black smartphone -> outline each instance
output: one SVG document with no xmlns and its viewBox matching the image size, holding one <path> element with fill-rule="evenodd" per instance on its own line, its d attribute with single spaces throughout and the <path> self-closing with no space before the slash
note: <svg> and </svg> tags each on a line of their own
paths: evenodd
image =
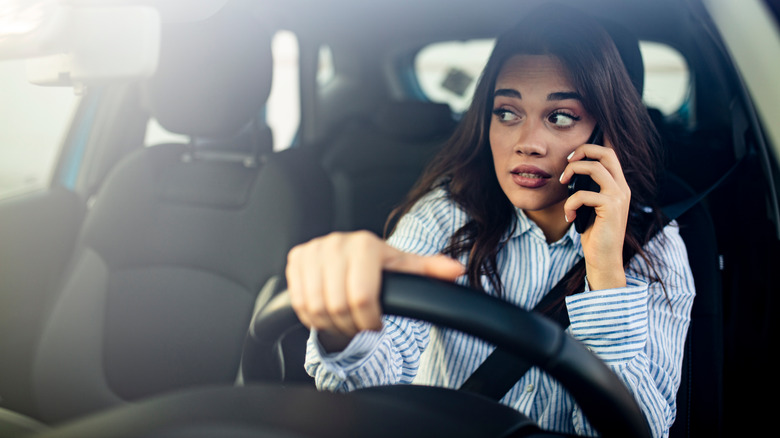
<svg viewBox="0 0 780 438">
<path fill-rule="evenodd" d="M 600 188 L 589 175 L 574 174 L 568 186 L 569 196 L 580 190 L 599 192 Z M 594 207 L 582 206 L 577 211 L 574 223 L 575 228 L 578 233 L 583 233 L 590 225 L 594 219 L 595 211 Z M 589 144 L 603 145 L 603 132 L 597 124 L 587 142 Z"/>
</svg>

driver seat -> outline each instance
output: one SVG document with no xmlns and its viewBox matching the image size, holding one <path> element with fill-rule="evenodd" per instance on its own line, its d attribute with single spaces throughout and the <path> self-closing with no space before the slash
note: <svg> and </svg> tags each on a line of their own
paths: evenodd
<svg viewBox="0 0 780 438">
<path fill-rule="evenodd" d="M 142 85 L 142 96 L 151 113 L 166 130 L 189 136 L 193 141 L 140 148 L 122 159 L 106 178 L 83 225 L 68 275 L 42 335 L 32 372 L 38 417 L 48 423 L 58 422 L 162 392 L 204 384 L 232 384 L 236 378 L 244 336 L 258 292 L 267 279 L 282 270 L 289 248 L 325 231 L 314 222 L 308 227 L 301 224 L 329 209 L 330 200 L 297 187 L 292 174 L 278 186 L 281 164 L 292 162 L 312 180 L 324 186 L 330 182 L 314 163 L 299 162 L 294 153 L 273 154 L 270 130 L 257 122 L 270 92 L 272 71 L 271 37 L 255 17 L 226 8 L 204 22 L 167 24 L 163 27 L 160 65 L 155 76 Z M 279 229 L 271 224 L 288 224 Z"/>
<path fill-rule="evenodd" d="M 696 291 L 691 313 L 691 320 L 685 344 L 680 385 L 677 395 L 677 417 L 670 430 L 670 438 L 682 438 L 703 436 L 712 437 L 722 437 L 723 411 L 723 365 L 724 361 L 723 330 L 723 305 L 721 276 L 713 221 L 705 205 L 700 202 L 677 218 L 681 236 L 686 244 L 690 266 L 693 274 Z M 696 195 L 694 190 L 680 178 L 672 174 L 666 174 L 661 184 L 663 205 L 669 205 Z"/>
<path fill-rule="evenodd" d="M 681 236 L 685 242 L 696 289 L 696 296 L 692 305 L 691 321 L 685 344 L 680 385 L 677 395 L 677 417 L 670 429 L 670 438 L 686 438 L 694 436 L 721 437 L 723 394 L 723 333 L 721 277 L 718 266 L 718 254 L 714 225 L 707 207 L 700 201 L 677 219 Z M 629 30 L 618 24 L 607 20 L 601 21 L 615 43 L 635 87 L 642 95 L 644 82 L 644 65 L 638 39 Z M 660 180 L 660 206 L 669 205 L 692 197 L 696 193 L 684 180 L 667 171 Z M 650 109 L 651 117 L 657 124 L 658 131 L 664 133 L 662 118 L 652 116 L 658 113 Z M 680 149 L 664 145 L 665 153 L 672 155 Z"/>
</svg>

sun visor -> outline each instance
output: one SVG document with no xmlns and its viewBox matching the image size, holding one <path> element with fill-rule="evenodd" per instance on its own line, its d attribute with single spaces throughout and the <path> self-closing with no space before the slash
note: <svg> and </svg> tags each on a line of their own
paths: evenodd
<svg viewBox="0 0 780 438">
<path fill-rule="evenodd" d="M 99 83 L 104 81 L 129 80 L 149 77 L 156 71 L 159 55 L 161 21 L 159 13 L 155 8 L 144 6 L 114 6 L 110 7 L 75 7 L 59 13 L 57 28 L 47 36 L 57 38 L 50 43 L 46 42 L 37 45 L 42 51 L 55 52 L 45 56 L 27 59 L 27 79 L 34 84 L 52 86 L 68 86 Z"/>
</svg>

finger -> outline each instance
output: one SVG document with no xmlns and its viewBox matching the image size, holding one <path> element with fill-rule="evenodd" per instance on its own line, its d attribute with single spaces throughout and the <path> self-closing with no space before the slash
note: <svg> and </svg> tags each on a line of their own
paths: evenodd
<svg viewBox="0 0 780 438">
<path fill-rule="evenodd" d="M 305 301 L 304 292 L 301 283 L 301 277 L 302 273 L 300 269 L 302 265 L 300 261 L 301 255 L 300 253 L 303 249 L 299 246 L 295 246 L 288 254 L 285 271 L 288 293 L 290 297 L 292 306 L 302 324 L 308 328 L 311 328 L 311 322 L 308 317 L 305 307 Z"/>
<path fill-rule="evenodd" d="M 340 251 L 341 239 L 332 239 L 324 243 L 323 251 L 327 258 L 327 262 L 323 271 L 323 293 L 325 301 L 325 307 L 332 322 L 340 333 L 350 337 L 355 335 L 359 331 L 354 322 L 348 302 L 347 288 L 346 284 L 347 268 L 346 258 L 336 256 Z"/>
<path fill-rule="evenodd" d="M 627 202 L 620 201 L 616 203 L 614 197 L 599 193 L 587 191 L 579 191 L 569 197 L 564 204 L 564 214 L 567 222 L 571 222 L 576 218 L 578 209 L 584 206 L 593 207 L 596 211 L 597 216 L 603 218 L 617 218 L 624 217 L 627 212 Z"/>
<path fill-rule="evenodd" d="M 605 146 L 591 145 L 586 144 L 579 147 L 572 152 L 567 159 L 570 163 L 580 161 L 586 159 L 597 161 L 601 163 L 609 172 L 616 181 L 621 185 L 626 183 L 620 162 L 614 150 L 609 142 L 605 142 Z"/>
<path fill-rule="evenodd" d="M 372 234 L 357 234 L 351 243 L 350 252 L 360 256 L 351 258 L 347 267 L 346 283 L 346 295 L 353 322 L 357 330 L 378 330 L 382 328 L 379 294 L 381 283 L 382 261 L 381 250 L 387 245 Z"/>
<path fill-rule="evenodd" d="M 452 281 L 465 274 L 465 267 L 459 262 L 449 257 L 442 255 L 436 255 L 428 257 L 422 257 L 423 274 L 432 277 Z"/>
<path fill-rule="evenodd" d="M 571 222 L 576 218 L 578 209 L 584 206 L 595 207 L 600 206 L 600 194 L 593 192 L 583 191 L 579 191 L 567 199 L 564 204 L 564 214 L 567 222 Z"/>
<path fill-rule="evenodd" d="M 422 256 L 401 251 L 382 242 L 382 244 L 362 249 L 364 253 L 372 253 L 378 249 L 380 257 L 366 257 L 355 259 L 349 269 L 350 273 L 348 289 L 350 293 L 350 300 L 356 324 L 359 328 L 365 328 L 376 329 L 382 325 L 380 319 L 381 313 L 378 296 L 381 280 L 381 271 L 385 269 L 393 271 L 427 276 L 452 281 L 465 273 L 464 265 L 448 257 L 440 255 L 432 256 Z M 373 263 L 380 261 L 378 266 Z"/>
<path fill-rule="evenodd" d="M 312 327 L 321 330 L 335 330 L 335 325 L 328 314 L 323 287 L 323 272 L 328 268 L 323 268 L 322 264 L 323 244 L 323 239 L 316 239 L 307 244 L 305 251 L 301 251 L 301 260 L 302 266 L 300 280 L 304 301 L 303 306 L 306 317 L 310 320 Z"/>
<path fill-rule="evenodd" d="M 591 177 L 595 183 L 599 186 L 601 191 L 609 191 L 614 190 L 619 191 L 624 190 L 608 170 L 598 161 L 576 161 L 568 164 L 564 170 L 560 178 L 560 183 L 565 184 L 570 183 L 575 174 L 580 175 L 587 175 Z"/>
<path fill-rule="evenodd" d="M 445 280 L 453 281 L 465 273 L 465 267 L 459 262 L 443 255 L 425 256 L 402 252 L 389 246 L 385 255 L 386 259 L 385 267 L 390 270 L 428 276 Z"/>
</svg>

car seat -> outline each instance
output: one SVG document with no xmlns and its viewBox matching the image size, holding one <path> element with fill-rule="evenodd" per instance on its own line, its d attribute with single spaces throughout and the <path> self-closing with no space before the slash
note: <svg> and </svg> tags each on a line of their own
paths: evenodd
<svg viewBox="0 0 780 438">
<path fill-rule="evenodd" d="M 16 438 L 30 435 L 48 430 L 46 425 L 24 415 L 0 407 L 0 438 Z"/>
<path fill-rule="evenodd" d="M 421 101 L 392 101 L 378 106 L 372 117 L 357 117 L 344 123 L 335 135 L 331 137 L 325 146 L 322 161 L 324 167 L 331 179 L 334 191 L 335 210 L 334 227 L 338 231 L 369 230 L 382 237 L 385 222 L 392 209 L 401 203 L 426 166 L 454 130 L 456 123 L 448 105 Z"/>
<path fill-rule="evenodd" d="M 677 218 L 681 236 L 685 242 L 696 289 L 696 296 L 692 307 L 691 322 L 685 344 L 680 387 L 677 394 L 677 417 L 670 431 L 670 438 L 700 436 L 715 437 L 722 436 L 723 376 L 723 309 L 722 284 L 713 219 L 704 204 L 699 203 Z M 661 183 L 661 200 L 665 206 L 694 196 L 694 190 L 680 178 L 670 173 L 666 175 Z"/>
<path fill-rule="evenodd" d="M 257 122 L 270 91 L 272 70 L 269 34 L 252 16 L 223 11 L 203 22 L 166 24 L 163 29 L 160 65 L 155 76 L 143 85 L 143 98 L 151 113 L 166 130 L 193 138 L 189 144 L 165 144 L 140 149 L 121 160 L 106 178 L 83 225 L 69 273 L 40 341 L 33 372 L 38 417 L 52 423 L 158 393 L 194 385 L 234 382 L 238 369 L 241 347 L 257 294 L 268 278 L 281 271 L 289 248 L 327 230 L 330 221 L 315 220 L 321 214 L 329 217 L 330 199 L 326 196 L 312 196 L 291 173 L 279 171 L 294 165 L 316 183 L 325 186 L 330 183 L 315 161 L 302 159 L 294 152 L 274 154 L 269 129 Z"/>
<path fill-rule="evenodd" d="M 696 288 L 696 296 L 692 307 L 691 322 L 686 341 L 681 376 L 681 384 L 677 394 L 677 417 L 670 431 L 670 438 L 698 436 L 720 436 L 720 426 L 722 422 L 723 388 L 722 378 L 723 356 L 723 333 L 721 275 L 719 269 L 715 230 L 711 216 L 705 205 L 699 202 L 677 219 L 681 236 L 685 242 Z M 627 29 L 616 23 L 604 20 L 603 24 L 614 40 L 634 85 L 642 95 L 644 80 L 644 66 L 637 38 Z M 696 192 L 681 178 L 667 171 L 659 182 L 660 205 L 668 205 L 693 197 Z M 662 138 L 668 160 L 679 164 L 679 148 L 674 147 L 674 138 Z M 661 134 L 667 133 L 660 112 L 650 107 L 649 113 Z"/>
</svg>

